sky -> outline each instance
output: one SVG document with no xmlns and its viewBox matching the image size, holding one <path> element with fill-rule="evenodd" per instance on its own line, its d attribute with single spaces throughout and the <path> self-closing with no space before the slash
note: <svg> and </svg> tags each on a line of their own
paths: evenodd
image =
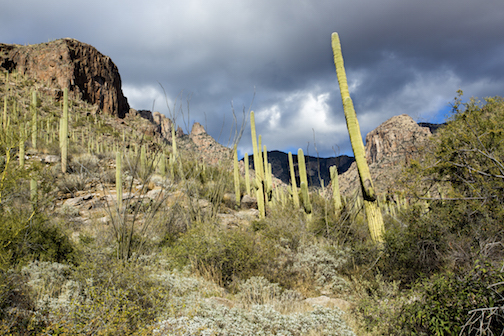
<svg viewBox="0 0 504 336">
<path fill-rule="evenodd" d="M 195 120 L 203 125 L 208 133 L 224 145 L 231 146 L 245 119 L 246 124 L 238 147 L 241 154 L 252 152 L 248 111 L 254 110 L 257 130 L 268 150 L 296 151 L 300 147 L 307 154 L 325 157 L 344 154 L 352 155 L 331 49 L 331 33 L 339 32 L 350 90 L 363 136 L 393 116 L 406 113 L 419 122 L 443 122 L 459 89 L 463 90 L 465 99 L 504 95 L 504 1 L 500 0 L 172 0 L 44 0 L 3 0 L 0 4 L 0 43 L 35 44 L 68 37 L 90 44 L 112 59 L 119 69 L 125 95 L 132 108 L 158 111 L 173 119 L 188 133 Z"/>
</svg>

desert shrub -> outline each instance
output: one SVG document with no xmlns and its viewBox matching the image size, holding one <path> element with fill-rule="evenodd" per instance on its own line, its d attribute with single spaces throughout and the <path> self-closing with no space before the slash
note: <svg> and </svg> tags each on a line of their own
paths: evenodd
<svg viewBox="0 0 504 336">
<path fill-rule="evenodd" d="M 224 306 L 213 306 L 204 303 L 201 308 L 191 316 L 173 317 L 160 322 L 154 331 L 154 335 L 255 335 L 321 335 L 350 336 L 354 334 L 345 323 L 342 317 L 343 313 L 338 309 L 332 309 L 317 307 L 312 311 L 290 314 L 281 314 L 268 305 L 255 305 L 249 310 L 234 308 L 228 308 Z"/>
<path fill-rule="evenodd" d="M 402 223 L 397 223 L 393 226 L 388 227 L 385 234 L 385 243 L 384 252 L 378 263 L 380 270 L 388 279 L 395 280 L 400 280 L 404 285 L 413 282 L 421 276 L 429 276 L 440 270 L 446 263 L 446 255 L 449 247 L 451 223 L 444 220 L 438 217 L 438 213 L 434 212 L 427 214 L 421 214 L 421 209 L 417 208 L 411 208 L 406 216 L 402 216 Z"/>
<path fill-rule="evenodd" d="M 73 262 L 77 261 L 78 254 L 69 239 L 61 228 L 51 223 L 42 214 L 31 213 L 24 210 L 16 211 L 13 209 L 8 213 L 0 213 L 0 220 L 2 224 L 0 227 L 0 264 L 1 268 L 5 269 L 20 263 L 36 259 L 39 260 L 60 262 L 67 261 Z"/>
<path fill-rule="evenodd" d="M 398 335 L 459 335 L 463 325 L 468 318 L 468 312 L 474 309 L 494 307 L 496 302 L 499 298 L 489 285 L 502 281 L 504 274 L 490 265 L 478 264 L 468 273 L 459 275 L 449 272 L 435 275 L 429 278 L 419 280 L 413 288 L 416 298 L 404 304 L 397 317 L 397 322 L 392 329 L 392 333 Z M 504 320 L 496 319 L 495 324 L 491 327 L 491 331 L 500 333 L 503 329 Z"/>
<path fill-rule="evenodd" d="M 348 290 L 347 284 L 341 275 L 341 269 L 346 261 L 345 251 L 330 245 L 320 242 L 313 241 L 299 246 L 297 250 L 292 250 L 284 248 L 277 250 L 277 256 L 274 262 L 262 272 L 271 281 L 278 282 L 282 287 L 295 289 L 300 291 L 305 294 L 313 294 L 322 292 L 343 293 Z"/>
<path fill-rule="evenodd" d="M 371 335 L 389 335 L 392 327 L 397 324 L 397 316 L 399 316 L 405 302 L 410 299 L 407 292 L 401 292 L 399 281 L 389 281 L 383 278 L 382 274 L 377 274 L 373 277 L 368 277 L 368 279 L 354 279 L 351 284 L 354 297 L 357 305 L 352 311 L 352 316 L 358 321 L 358 329 L 362 334 Z"/>
<path fill-rule="evenodd" d="M 228 286 L 233 282 L 234 278 L 246 278 L 257 273 L 260 266 L 271 258 L 266 250 L 260 248 L 259 244 L 250 232 L 238 230 L 229 230 L 212 223 L 194 223 L 192 227 L 185 233 L 170 247 L 166 251 L 168 256 L 179 266 L 190 265 L 199 273 L 208 275 L 222 285 Z"/>
<path fill-rule="evenodd" d="M 0 270 L 0 334 L 5 335 L 26 335 L 37 334 L 41 332 L 43 327 L 43 323 L 38 323 L 35 318 L 35 303 L 30 293 L 29 287 L 25 284 L 24 277 L 18 272 L 11 270 L 6 271 Z"/>
<path fill-rule="evenodd" d="M 169 302 L 169 291 L 159 280 L 151 276 L 152 269 L 140 263 L 124 265 L 123 263 L 98 255 L 90 256 L 89 261 L 71 270 L 66 265 L 46 264 L 39 264 L 35 267 L 26 268 L 25 272 L 31 276 L 28 283 L 34 290 L 39 292 L 39 311 L 44 324 L 44 332 L 48 333 L 81 334 L 97 334 L 110 335 L 114 334 L 129 335 L 148 333 L 155 319 L 166 309 Z"/>
</svg>

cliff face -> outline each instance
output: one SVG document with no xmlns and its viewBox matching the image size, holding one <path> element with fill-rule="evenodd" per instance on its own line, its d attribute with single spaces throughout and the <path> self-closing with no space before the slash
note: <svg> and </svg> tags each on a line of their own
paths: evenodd
<svg viewBox="0 0 504 336">
<path fill-rule="evenodd" d="M 44 87 L 52 89 L 57 97 L 64 88 L 68 88 L 71 95 L 75 98 L 80 98 L 92 104 L 96 104 L 98 110 L 108 114 L 123 118 L 129 110 L 129 105 L 122 92 L 120 75 L 116 66 L 109 57 L 102 54 L 95 48 L 90 45 L 72 39 L 66 38 L 46 43 L 24 46 L 18 45 L 0 44 L 0 67 L 9 72 L 16 71 L 35 79 Z"/>
<path fill-rule="evenodd" d="M 378 193 L 393 192 L 395 182 L 402 168 L 421 153 L 421 148 L 425 145 L 428 138 L 432 135 L 430 127 L 423 127 L 416 123 L 410 116 L 405 114 L 393 117 L 383 123 L 374 130 L 367 134 L 365 147 L 367 160 L 373 180 L 374 186 Z M 351 194 L 355 189 L 360 188 L 360 184 L 356 164 L 352 163 L 351 167 L 343 174 L 341 174 L 339 180 L 341 193 L 348 195 Z"/>
</svg>

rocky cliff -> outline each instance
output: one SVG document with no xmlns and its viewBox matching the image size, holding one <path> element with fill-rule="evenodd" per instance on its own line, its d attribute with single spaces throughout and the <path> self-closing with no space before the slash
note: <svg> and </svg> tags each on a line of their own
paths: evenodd
<svg viewBox="0 0 504 336">
<path fill-rule="evenodd" d="M 375 187 L 378 193 L 394 192 L 395 182 L 403 167 L 420 154 L 422 147 L 426 144 L 426 140 L 432 135 L 432 125 L 427 125 L 423 127 L 415 122 L 410 116 L 405 114 L 393 117 L 383 123 L 374 130 L 367 134 L 366 139 L 366 156 Z M 355 189 L 360 187 L 357 168 L 353 162 L 348 171 L 340 175 L 339 181 L 341 193 L 348 195 L 351 194 Z"/>
<path fill-rule="evenodd" d="M 46 43 L 26 46 L 0 43 L 0 67 L 9 72 L 16 71 L 36 80 L 41 87 L 52 89 L 55 96 L 61 95 L 63 89 L 68 88 L 71 95 L 75 98 L 79 98 L 96 105 L 97 110 L 112 115 L 123 118 L 129 109 L 128 103 L 122 92 L 120 75 L 116 66 L 109 57 L 102 54 L 92 46 L 69 38 L 65 38 Z"/>
</svg>

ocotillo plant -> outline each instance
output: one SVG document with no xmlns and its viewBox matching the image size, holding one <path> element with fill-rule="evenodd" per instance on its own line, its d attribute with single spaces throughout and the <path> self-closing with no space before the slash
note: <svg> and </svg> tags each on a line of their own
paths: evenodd
<svg viewBox="0 0 504 336">
<path fill-rule="evenodd" d="M 63 113 L 62 117 L 60 121 L 60 138 L 61 158 L 61 162 L 62 172 L 65 173 L 67 172 L 68 148 L 68 89 L 66 88 L 64 89 L 63 106 Z"/>
<path fill-rule="evenodd" d="M 365 210 L 369 228 L 372 239 L 376 242 L 383 242 L 384 226 L 383 220 L 374 188 L 369 169 L 365 156 L 365 151 L 357 118 L 349 92 L 342 54 L 340 40 L 337 33 L 332 33 L 332 46 L 334 57 L 334 61 L 336 69 L 345 116 L 350 136 L 351 143 L 360 178 Z"/>
<path fill-rule="evenodd" d="M 291 189 L 293 201 L 295 206 L 299 208 L 299 198 L 297 189 L 297 185 L 294 168 L 292 153 L 290 152 L 289 151 L 288 156 L 290 173 L 291 181 Z"/>
</svg>

